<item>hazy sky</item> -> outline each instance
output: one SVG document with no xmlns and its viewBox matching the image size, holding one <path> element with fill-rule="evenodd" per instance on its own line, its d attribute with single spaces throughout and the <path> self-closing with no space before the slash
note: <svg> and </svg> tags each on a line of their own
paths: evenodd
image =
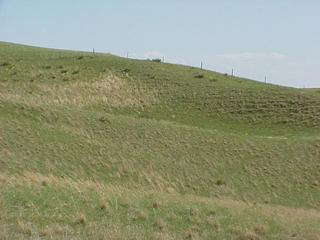
<svg viewBox="0 0 320 240">
<path fill-rule="evenodd" d="M 94 47 L 97 51 L 108 52 L 123 56 L 129 51 L 129 56 L 139 58 L 165 57 L 167 61 L 198 66 L 202 60 L 206 68 L 222 72 L 230 72 L 233 67 L 237 75 L 263 81 L 266 74 L 269 82 L 284 85 L 299 87 L 320 87 L 320 33 L 320 0 L 129 0 L 11 0 L 0 0 L 0 41 L 7 41 L 54 48 L 85 50 L 89 51 Z"/>
</svg>

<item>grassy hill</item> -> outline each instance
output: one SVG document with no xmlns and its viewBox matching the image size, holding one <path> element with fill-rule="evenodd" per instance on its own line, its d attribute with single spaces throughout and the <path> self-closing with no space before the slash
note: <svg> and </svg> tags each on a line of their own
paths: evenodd
<svg viewBox="0 0 320 240">
<path fill-rule="evenodd" d="M 225 239 L 320 239 L 320 90 L 304 90 L 266 84 L 191 67 L 127 59 L 107 54 L 96 54 L 36 48 L 0 42 L 0 211 L 0 239 Z"/>
</svg>

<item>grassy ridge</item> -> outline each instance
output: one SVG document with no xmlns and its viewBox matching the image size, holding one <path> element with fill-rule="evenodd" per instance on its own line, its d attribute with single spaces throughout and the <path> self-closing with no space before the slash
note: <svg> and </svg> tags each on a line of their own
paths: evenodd
<svg viewBox="0 0 320 240">
<path fill-rule="evenodd" d="M 126 59 L 106 54 L 97 54 L 43 49 L 4 43 L 0 43 L 0 170 L 1 187 L 0 210 L 6 213 L 0 220 L 0 238 L 51 238 L 137 239 L 210 239 L 215 236 L 219 239 L 285 239 L 291 236 L 304 239 L 318 239 L 320 226 L 319 210 L 320 206 L 320 96 L 318 90 L 303 90 L 269 85 L 190 67 Z M 101 201 L 110 207 L 108 215 L 101 211 Z M 164 208 L 151 207 L 158 198 Z M 198 213 L 194 217 L 191 211 L 193 205 Z M 115 204 L 118 200 L 126 202 L 123 206 Z M 217 212 L 215 216 L 209 215 L 212 208 Z M 54 209 L 50 218 L 49 208 Z"/>
<path fill-rule="evenodd" d="M 319 131 L 320 126 L 319 105 L 319 96 L 316 92 L 275 86 L 232 77 L 213 72 L 199 70 L 195 68 L 168 64 L 161 64 L 148 61 L 140 61 L 124 59 L 110 55 L 89 55 L 85 53 L 28 48 L 14 45 L 4 45 L 1 50 L 2 65 L 1 72 L 2 84 L 7 84 L 17 90 L 16 83 L 24 93 L 31 92 L 35 101 L 46 102 L 42 97 L 48 93 L 48 87 L 51 91 L 56 90 L 60 92 L 61 88 L 70 88 L 75 91 L 80 91 L 79 98 L 86 94 L 99 93 L 99 87 L 103 93 L 111 91 L 107 99 L 100 96 L 94 101 L 89 101 L 85 98 L 83 103 L 89 107 L 105 108 L 112 106 L 121 107 L 120 110 L 132 113 L 137 111 L 145 117 L 163 119 L 208 128 L 230 128 L 234 131 L 240 132 L 258 132 L 265 135 L 272 134 L 284 135 Z M 63 99 L 69 104 L 79 104 L 74 91 L 70 99 Z M 88 83 L 97 82 L 105 86 L 82 86 Z M 118 79 L 117 83 L 104 81 L 111 76 Z M 50 96 L 59 103 L 57 98 L 63 96 Z M 124 103 L 124 96 L 130 100 Z M 238 129 L 239 124 L 243 127 Z"/>
</svg>

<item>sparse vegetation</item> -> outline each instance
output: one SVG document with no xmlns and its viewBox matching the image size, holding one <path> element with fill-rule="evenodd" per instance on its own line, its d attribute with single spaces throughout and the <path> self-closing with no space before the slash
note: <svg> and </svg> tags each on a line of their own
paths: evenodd
<svg viewBox="0 0 320 240">
<path fill-rule="evenodd" d="M 296 89 L 264 84 L 199 69 L 169 64 L 155 64 L 150 61 L 137 61 L 109 55 L 50 50 L 6 44 L 0 50 L 1 63 L 9 63 L 15 69 L 0 66 L 0 239 L 230 239 L 317 239 L 320 233 L 320 190 L 319 186 L 320 126 L 320 96 L 317 90 Z M 205 77 L 195 80 L 199 72 Z"/>
</svg>

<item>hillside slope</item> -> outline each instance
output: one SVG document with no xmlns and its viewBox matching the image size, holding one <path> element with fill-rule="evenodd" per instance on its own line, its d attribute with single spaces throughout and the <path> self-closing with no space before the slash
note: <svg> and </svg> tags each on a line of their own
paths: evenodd
<svg viewBox="0 0 320 240">
<path fill-rule="evenodd" d="M 320 91 L 295 89 L 260 83 L 191 67 L 120 58 L 112 55 L 42 49 L 0 42 L 0 210 L 6 214 L 0 218 L 0 238 L 50 238 L 143 239 L 157 238 L 164 239 L 209 239 L 213 237 L 231 239 L 319 239 L 320 229 Z"/>
</svg>

